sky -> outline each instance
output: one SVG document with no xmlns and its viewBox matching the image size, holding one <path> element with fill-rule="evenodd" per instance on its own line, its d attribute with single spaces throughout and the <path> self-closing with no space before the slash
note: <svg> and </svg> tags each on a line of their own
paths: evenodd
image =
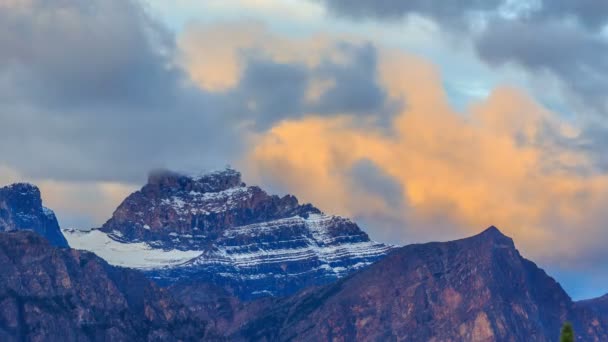
<svg viewBox="0 0 608 342">
<path fill-rule="evenodd" d="M 0 185 L 26 180 L 40 186 L 45 204 L 56 211 L 63 227 L 101 226 L 125 196 L 142 186 L 150 170 L 164 168 L 195 173 L 231 165 L 243 173 L 244 180 L 278 194 L 291 193 L 329 213 L 353 217 L 375 240 L 396 244 L 449 240 L 474 235 L 492 224 L 513 238 L 522 255 L 533 260 L 555 277 L 575 300 L 608 293 L 608 212 L 604 209 L 608 199 L 608 64 L 608 2 L 592 0 L 462 0 L 455 3 L 437 0 L 140 0 L 0 0 Z"/>
</svg>

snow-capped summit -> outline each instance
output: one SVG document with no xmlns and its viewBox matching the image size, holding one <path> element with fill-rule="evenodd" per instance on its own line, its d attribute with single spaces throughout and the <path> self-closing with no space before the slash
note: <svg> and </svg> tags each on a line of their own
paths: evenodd
<svg viewBox="0 0 608 342">
<path fill-rule="evenodd" d="M 140 190 L 128 196 L 101 228 L 90 233 L 64 231 L 72 247 L 91 250 L 101 256 L 113 250 L 106 258 L 109 262 L 148 270 L 148 275 L 163 283 L 200 279 L 228 287 L 243 298 L 292 293 L 306 286 L 327 283 L 375 261 L 387 253 L 391 247 L 373 241 L 350 220 L 336 216 L 326 215 L 310 204 L 300 204 L 296 197 L 270 195 L 257 186 L 248 186 L 242 182 L 240 173 L 232 168 L 194 177 L 170 171 L 156 171 L 151 174 L 147 184 Z M 137 255 L 148 255 L 144 259 L 130 257 L 135 249 L 141 252 Z M 192 256 L 191 260 L 184 260 L 183 256 Z"/>
</svg>

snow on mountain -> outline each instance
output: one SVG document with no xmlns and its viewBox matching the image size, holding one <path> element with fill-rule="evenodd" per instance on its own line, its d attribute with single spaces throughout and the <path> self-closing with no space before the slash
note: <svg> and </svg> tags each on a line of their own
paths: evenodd
<svg viewBox="0 0 608 342">
<path fill-rule="evenodd" d="M 337 279 L 378 260 L 389 252 L 391 246 L 373 242 L 354 222 L 342 217 L 326 215 L 310 204 L 301 205 L 295 197 L 270 195 L 257 186 L 246 186 L 237 170 L 228 169 L 194 177 L 168 171 L 158 171 L 151 174 L 148 183 L 140 190 L 127 197 L 103 227 L 88 232 L 64 231 L 72 247 L 90 250 L 105 258 L 112 264 L 143 269 L 161 284 L 170 284 L 182 281 L 206 281 L 228 288 L 243 299 L 267 295 L 287 295 L 307 286 L 323 284 Z"/>
<path fill-rule="evenodd" d="M 83 231 L 75 229 L 64 229 L 62 231 L 70 246 L 75 249 L 91 251 L 105 260 L 112 265 L 145 270 L 182 264 L 202 254 L 202 251 L 192 251 L 166 250 L 155 248 L 144 242 L 130 243 L 124 243 L 114 240 L 107 234 L 97 229 L 87 231 Z"/>
</svg>

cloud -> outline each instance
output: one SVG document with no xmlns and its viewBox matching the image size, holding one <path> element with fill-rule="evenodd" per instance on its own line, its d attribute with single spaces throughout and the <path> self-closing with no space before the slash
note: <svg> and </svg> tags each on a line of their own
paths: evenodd
<svg viewBox="0 0 608 342">
<path fill-rule="evenodd" d="M 382 83 L 391 97 L 407 99 L 407 104 L 392 122 L 393 134 L 388 134 L 374 125 L 362 126 L 353 114 L 327 118 L 319 116 L 286 121 L 275 126 L 254 146 L 244 164 L 253 179 L 263 184 L 278 184 L 278 188 L 291 192 L 329 212 L 355 217 L 365 223 L 372 236 L 387 241 L 405 243 L 435 239 L 445 240 L 475 233 L 493 223 L 515 239 L 525 255 L 546 264 L 567 267 L 596 265 L 600 257 L 607 257 L 603 247 L 607 241 L 603 226 L 606 218 L 601 205 L 608 196 L 608 175 L 580 171 L 593 169 L 593 161 L 586 155 L 562 148 L 546 137 L 546 130 L 565 139 L 576 139 L 576 127 L 567 127 L 552 113 L 518 90 L 504 87 L 495 89 L 489 97 L 473 104 L 463 113 L 451 109 L 443 89 L 441 77 L 432 65 L 411 56 L 384 50 L 379 57 Z M 578 236 L 573 241 L 565 236 Z"/>
<path fill-rule="evenodd" d="M 170 96 L 170 85 L 179 75 L 175 69 L 170 68 L 167 57 L 160 51 L 173 49 L 170 33 L 164 31 L 161 25 L 150 18 L 135 1 L 97 1 L 84 3 L 79 1 L 67 0 L 55 3 L 33 0 L 19 2 L 15 6 L 5 5 L 0 14 L 1 29 L 0 38 L 2 69 L 10 69 L 10 73 L 5 70 L 3 74 L 18 93 L 28 92 L 29 100 L 35 100 L 44 105 L 59 106 L 97 105 L 106 101 L 119 102 L 139 106 L 147 104 L 156 105 L 160 103 L 156 95 L 159 91 Z M 146 87 L 153 84 L 158 89 Z"/>
<path fill-rule="evenodd" d="M 231 142 L 237 132 L 229 127 L 221 133 L 212 128 L 224 123 L 220 114 L 213 110 L 217 100 L 194 85 L 183 71 L 173 64 L 174 43 L 172 35 L 146 13 L 138 2 L 117 0 L 84 2 L 73 0 L 54 2 L 31 0 L 4 7 L 0 14 L 0 90 L 3 104 L 1 113 L 0 148 L 3 162 L 14 167 L 24 176 L 38 178 L 46 177 L 61 180 L 111 180 L 132 181 L 144 178 L 142 169 L 174 163 L 181 166 L 191 164 L 208 164 L 223 159 L 221 154 L 238 148 L 238 144 Z M 216 140 L 218 145 L 212 148 L 205 141 Z M 184 152 L 179 158 L 174 154 L 177 150 Z"/>
<path fill-rule="evenodd" d="M 404 195 L 403 187 L 400 182 L 389 175 L 385 172 L 372 161 L 368 159 L 361 159 L 353 164 L 350 170 L 350 189 L 359 196 L 376 197 L 384 201 L 386 206 L 401 209 L 403 205 Z"/>
<path fill-rule="evenodd" d="M 496 9 L 506 1 L 502 0 L 467 0 L 455 2 L 448 2 L 437 0 L 415 0 L 411 1 L 389 0 L 370 1 L 362 0 L 315 0 L 325 3 L 330 11 L 339 15 L 356 18 L 393 19 L 398 19 L 412 15 L 420 15 L 437 21 L 443 24 L 455 27 L 467 26 L 469 17 L 473 15 L 477 12 L 484 12 Z"/>
<path fill-rule="evenodd" d="M 567 0 L 514 1 L 510 0 L 468 0 L 456 2 L 448 2 L 437 0 L 416 0 L 412 1 L 390 0 L 369 1 L 361 0 L 311 0 L 324 3 L 330 11 L 336 14 L 356 18 L 393 19 L 398 19 L 414 15 L 424 16 L 450 28 L 458 26 L 465 28 L 470 27 L 471 21 L 479 20 L 481 16 L 489 16 L 499 14 L 512 19 L 519 18 L 531 18 L 536 20 L 551 19 L 573 19 L 591 29 L 600 29 L 608 20 L 608 6 L 605 2 L 592 0 L 573 1 Z"/>
<path fill-rule="evenodd" d="M 574 19 L 591 29 L 601 29 L 602 26 L 608 22 L 608 3 L 602 1 L 586 0 L 577 1 L 561 0 L 543 0 L 542 3 L 541 10 L 536 12 L 536 16 L 548 18 L 567 19 Z"/>
<path fill-rule="evenodd" d="M 329 10 L 338 15 L 357 19 L 366 18 L 380 20 L 410 19 L 417 16 L 429 19 L 438 24 L 449 37 L 473 47 L 478 57 L 486 64 L 496 68 L 515 66 L 529 75 L 529 85 L 537 90 L 535 95 L 542 101 L 554 102 L 557 97 L 564 113 L 584 123 L 583 133 L 587 142 L 584 147 L 580 145 L 567 147 L 597 158 L 597 166 L 604 167 L 602 152 L 607 146 L 602 138 L 608 130 L 602 122 L 608 115 L 608 101 L 605 94 L 608 90 L 608 81 L 604 76 L 608 71 L 608 63 L 604 57 L 608 52 L 608 40 L 605 30 L 608 19 L 608 3 L 604 1 L 585 0 L 581 1 L 558 0 L 522 1 L 499 0 L 495 1 L 461 1 L 450 4 L 440 1 L 401 1 L 397 0 L 363 1 L 322 0 Z M 546 94 L 555 89 L 556 94 Z"/>
<path fill-rule="evenodd" d="M 213 168 L 239 158 L 244 148 L 256 134 L 287 118 L 299 118 L 310 111 L 330 116 L 346 111 L 375 116 L 391 116 L 393 107 L 385 103 L 386 96 L 377 83 L 377 69 L 374 47 L 365 44 L 329 39 L 308 39 L 294 42 L 279 36 L 267 40 L 265 27 L 244 23 L 245 30 L 235 30 L 232 25 L 205 27 L 195 24 L 179 40 L 136 1 L 111 0 L 47 2 L 40 0 L 1 3 L 0 20 L 0 97 L 2 101 L 0 136 L 1 162 L 12 167 L 25 177 L 53 179 L 59 181 L 103 181 L 136 183 L 144 180 L 146 170 L 157 168 L 196 169 Z M 319 94 L 310 96 L 314 87 Z"/>
<path fill-rule="evenodd" d="M 515 63 L 533 72 L 547 72 L 561 79 L 564 88 L 571 92 L 580 96 L 588 107 L 603 113 L 608 109 L 608 103 L 603 95 L 608 88 L 608 81 L 602 75 L 608 71 L 608 63 L 604 57 L 608 51 L 608 40 L 599 35 L 591 34 L 580 28 L 572 27 L 556 22 L 544 22 L 497 20 L 477 38 L 476 48 L 481 58 L 493 65 L 502 65 L 506 63 Z"/>
<path fill-rule="evenodd" d="M 539 71 L 548 73 L 559 80 L 564 91 L 562 95 L 570 97 L 576 102 L 569 110 L 581 112 L 590 111 L 605 116 L 608 112 L 608 103 L 603 95 L 608 89 L 608 81 L 600 75 L 606 74 L 607 64 L 604 57 L 608 48 L 608 38 L 601 32 L 608 20 L 608 3 L 594 0 L 574 1 L 563 0 L 553 1 L 510 1 L 506 0 L 486 1 L 469 0 L 450 3 L 439 1 L 402 1 L 396 0 L 364 1 L 322 0 L 333 13 L 356 18 L 364 17 L 382 20 L 418 16 L 429 18 L 441 26 L 447 32 L 464 40 L 472 42 L 480 58 L 492 66 L 500 66 L 510 63 L 515 64 L 536 75 Z"/>
<path fill-rule="evenodd" d="M 331 116 L 347 112 L 384 121 L 393 114 L 400 104 L 387 101 L 387 95 L 378 82 L 376 48 L 370 43 L 320 37 L 290 40 L 267 31 L 263 25 L 253 22 L 243 22 L 211 25 L 193 24 L 185 32 L 180 44 L 184 52 L 181 61 L 190 74 L 194 75 L 201 87 L 221 92 L 227 100 L 227 106 L 224 111 L 237 116 L 246 122 L 250 122 L 255 130 L 264 130 L 285 119 L 298 118 L 307 113 Z M 211 47 L 213 51 L 208 54 L 204 52 Z M 209 41 L 219 42 L 210 46 Z"/>
</svg>

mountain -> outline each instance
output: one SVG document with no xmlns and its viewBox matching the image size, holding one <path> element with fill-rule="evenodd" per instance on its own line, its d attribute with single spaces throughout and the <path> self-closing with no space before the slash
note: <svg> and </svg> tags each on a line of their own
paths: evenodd
<svg viewBox="0 0 608 342">
<path fill-rule="evenodd" d="M 289 295 L 309 286 L 329 283 L 378 260 L 389 252 L 390 246 L 374 242 L 350 219 L 325 214 L 310 204 L 300 205 L 296 197 L 289 195 L 282 197 L 269 194 L 257 186 L 248 186 L 242 182 L 240 173 L 230 168 L 196 177 L 189 176 L 169 171 L 158 171 L 151 174 L 147 183 L 142 189 L 128 196 L 101 228 L 88 231 L 64 230 L 71 246 L 95 252 L 112 264 L 143 269 L 149 277 L 164 285 L 195 281 L 208 282 L 223 287 L 242 299 L 252 299 L 260 297 Z"/>
<path fill-rule="evenodd" d="M 217 337 L 205 322 L 193 319 L 189 310 L 171 298 L 165 290 L 157 287 L 137 271 L 111 266 L 100 258 L 89 252 L 54 247 L 37 234 L 27 231 L 0 233 L 0 341 L 179 341 L 212 340 Z"/>
<path fill-rule="evenodd" d="M 577 305 L 589 309 L 598 314 L 608 319 L 608 294 L 597 298 L 586 300 L 584 300 L 577 302 Z"/>
<path fill-rule="evenodd" d="M 59 247 L 68 247 L 68 244 L 61 231 L 55 215 L 51 210 L 43 206 L 40 191 L 36 186 L 30 184 L 20 183 L 0 188 L 0 232 L 14 231 L 19 230 L 32 230 L 43 236 L 52 244 Z"/>
<path fill-rule="evenodd" d="M 575 304 L 558 283 L 532 262 L 521 256 L 510 239 L 493 226 L 477 236 L 452 242 L 411 245 L 397 249 L 382 260 L 331 285 L 305 291 L 291 297 L 278 300 L 251 321 L 240 328 L 232 338 L 236 340 L 291 341 L 557 341 L 561 325 L 565 320 L 574 323 L 577 341 L 608 341 L 608 321 L 586 308 Z"/>
</svg>

